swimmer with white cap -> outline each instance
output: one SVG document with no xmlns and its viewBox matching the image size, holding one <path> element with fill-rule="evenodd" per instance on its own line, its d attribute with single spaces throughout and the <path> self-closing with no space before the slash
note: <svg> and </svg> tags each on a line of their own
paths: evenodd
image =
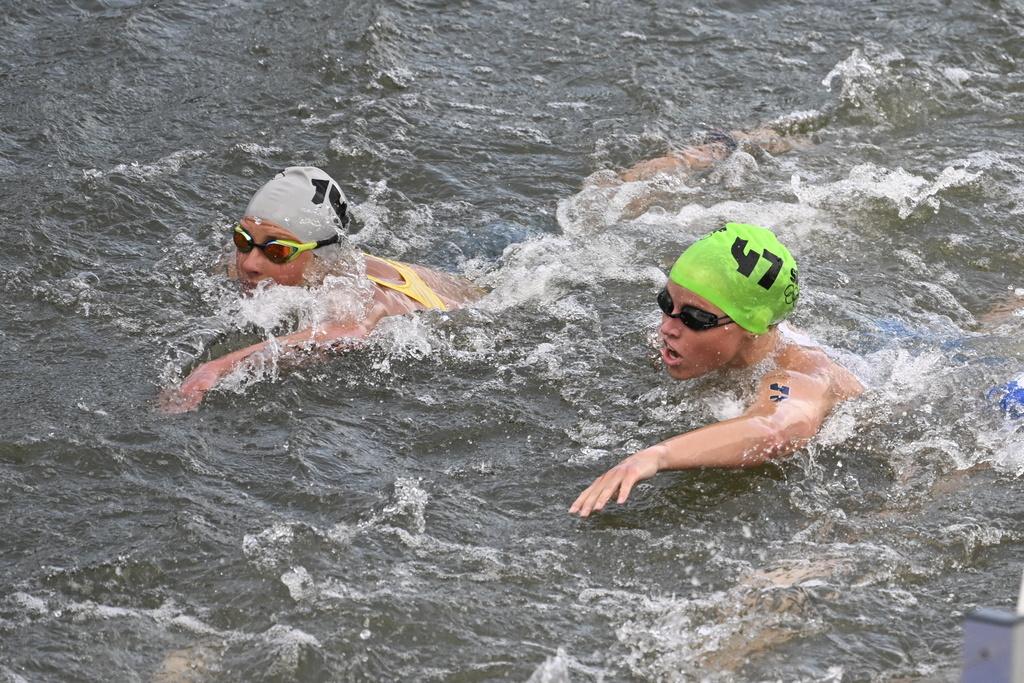
<svg viewBox="0 0 1024 683">
<path fill-rule="evenodd" d="M 634 485 L 660 471 L 708 467 L 731 468 L 752 467 L 789 454 L 806 444 L 819 430 L 834 406 L 863 392 L 862 384 L 847 370 L 829 358 L 817 344 L 782 321 L 793 311 L 799 295 L 796 261 L 768 228 L 731 222 L 692 244 L 676 261 L 657 300 L 663 316 L 660 327 L 661 359 L 670 378 L 683 380 L 735 368 L 766 367 L 752 403 L 742 415 L 674 437 L 629 456 L 599 478 L 579 495 L 568 511 L 583 517 L 603 509 L 614 495 L 618 504 L 625 503 Z"/>
<path fill-rule="evenodd" d="M 236 249 L 234 271 L 243 287 L 252 288 L 263 282 L 295 286 L 314 284 L 326 274 L 324 262 L 318 255 L 337 248 L 341 232 L 350 221 L 346 196 L 336 181 L 323 170 L 313 167 L 288 167 L 255 192 L 239 223 L 232 228 L 231 236 Z M 373 283 L 373 299 L 363 319 L 356 321 L 337 321 L 275 339 L 275 346 L 282 349 L 301 348 L 366 337 L 382 318 L 426 309 L 449 310 L 479 298 L 484 292 L 466 280 L 426 268 L 364 254 L 367 278 Z M 166 409 L 173 411 L 190 410 L 198 405 L 207 391 L 241 363 L 266 349 L 269 343 L 264 342 L 231 353 L 198 366 L 166 402 Z"/>
</svg>

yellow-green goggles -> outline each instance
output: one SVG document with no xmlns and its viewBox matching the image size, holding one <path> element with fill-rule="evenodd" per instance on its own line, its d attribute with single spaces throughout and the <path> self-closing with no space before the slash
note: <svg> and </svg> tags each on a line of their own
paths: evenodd
<svg viewBox="0 0 1024 683">
<path fill-rule="evenodd" d="M 302 243 L 289 240 L 277 239 L 271 239 L 261 244 L 256 242 L 251 234 L 247 232 L 241 224 L 235 226 L 232 235 L 235 246 L 241 253 L 248 253 L 255 247 L 260 249 L 268 260 L 276 264 L 286 264 L 295 259 L 299 254 L 338 242 L 339 238 L 336 234 L 329 238 L 313 242 Z"/>
</svg>

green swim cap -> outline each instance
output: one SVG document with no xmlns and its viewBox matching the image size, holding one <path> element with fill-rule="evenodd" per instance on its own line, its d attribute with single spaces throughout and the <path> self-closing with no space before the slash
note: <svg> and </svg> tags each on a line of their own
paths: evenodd
<svg viewBox="0 0 1024 683">
<path fill-rule="evenodd" d="M 698 240 L 681 254 L 670 271 L 669 278 L 677 284 L 690 290 L 720 308 L 737 324 L 755 334 L 764 334 L 769 326 L 781 321 L 793 311 L 799 294 L 796 260 L 769 229 L 749 224 L 730 223 Z"/>
</svg>

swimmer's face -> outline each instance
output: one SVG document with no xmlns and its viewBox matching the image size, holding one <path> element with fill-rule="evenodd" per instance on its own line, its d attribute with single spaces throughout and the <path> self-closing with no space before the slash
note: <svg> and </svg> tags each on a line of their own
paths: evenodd
<svg viewBox="0 0 1024 683">
<path fill-rule="evenodd" d="M 690 379 L 732 364 L 737 358 L 745 340 L 751 337 L 750 333 L 734 323 L 699 331 L 688 328 L 678 319 L 663 314 L 659 331 L 662 342 L 661 358 L 669 375 L 676 379 Z M 673 312 L 678 312 L 682 306 L 687 305 L 696 307 L 719 316 L 726 316 L 723 311 L 695 293 L 669 280 L 665 286 L 673 301 Z"/>
<path fill-rule="evenodd" d="M 267 259 L 262 249 L 254 248 L 247 253 L 236 250 L 237 277 L 244 287 L 252 287 L 264 280 L 273 280 L 276 284 L 289 285 L 303 285 L 305 271 L 313 257 L 313 253 L 309 251 L 301 253 L 293 260 L 284 264 L 276 264 Z M 261 244 L 274 238 L 301 242 L 292 232 L 267 221 L 258 222 L 246 216 L 240 222 L 243 227 L 253 238 L 255 242 Z"/>
</svg>

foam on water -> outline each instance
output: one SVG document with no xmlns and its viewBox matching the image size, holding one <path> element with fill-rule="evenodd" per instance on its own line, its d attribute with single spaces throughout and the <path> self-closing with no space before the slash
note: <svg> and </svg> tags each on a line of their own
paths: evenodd
<svg viewBox="0 0 1024 683">
<path fill-rule="evenodd" d="M 412 533 L 423 534 L 426 529 L 425 510 L 430 497 L 417 481 L 405 478 L 400 478 L 395 482 L 393 500 L 382 508 L 380 516 L 372 519 L 368 524 L 374 524 L 382 522 L 393 523 L 403 523 L 402 527 L 411 527 Z"/>
<path fill-rule="evenodd" d="M 270 648 L 271 656 L 271 661 L 267 671 L 268 675 L 287 677 L 295 676 L 304 660 L 313 653 L 318 652 L 323 648 L 317 638 L 299 629 L 282 624 L 275 624 L 258 636 L 263 645 Z"/>
<path fill-rule="evenodd" d="M 710 681 L 729 681 L 758 675 L 767 652 L 790 649 L 795 644 L 825 631 L 834 609 L 857 611 L 858 602 L 879 599 L 881 592 L 894 610 L 911 611 L 919 604 L 912 592 L 885 587 L 894 577 L 923 571 L 886 547 L 868 542 L 855 544 L 800 544 L 800 548 L 771 547 L 758 565 L 737 562 L 721 555 L 716 558 L 719 570 L 732 577 L 726 590 L 694 591 L 692 597 L 657 595 L 631 603 L 633 615 L 621 621 L 615 633 L 625 649 L 625 661 L 632 674 L 647 679 L 694 677 Z M 813 680 L 844 680 L 844 668 L 823 662 L 804 660 Z M 904 665 L 915 673 L 927 673 L 905 660 Z M 778 550 L 800 554 L 778 556 Z M 605 609 L 614 609 L 614 598 Z"/>
<path fill-rule="evenodd" d="M 968 171 L 969 162 L 964 162 L 964 167 L 947 166 L 932 180 L 909 173 L 901 168 L 894 170 L 885 169 L 872 164 L 860 164 L 851 169 L 846 179 L 820 185 L 808 185 L 797 173 L 792 177 L 791 188 L 799 201 L 815 208 L 827 208 L 834 211 L 855 209 L 861 212 L 875 203 L 894 208 L 900 220 L 905 220 L 923 207 L 933 212 L 938 211 L 941 205 L 941 194 L 949 190 L 975 186 L 980 181 L 981 173 Z"/>
<path fill-rule="evenodd" d="M 161 176 L 177 174 L 183 166 L 193 161 L 206 157 L 208 153 L 202 150 L 181 150 L 162 158 L 155 162 L 148 164 L 133 162 L 125 164 L 119 164 L 107 171 L 88 169 L 81 173 L 86 180 L 100 180 L 112 175 L 119 175 L 145 182 L 151 181 Z"/>
<path fill-rule="evenodd" d="M 296 545 L 304 537 L 323 540 L 331 545 L 342 546 L 351 544 L 358 535 L 372 533 L 381 529 L 396 529 L 406 532 L 412 536 L 425 534 L 426 528 L 425 510 L 430 497 L 418 481 L 406 478 L 398 478 L 386 500 L 376 511 L 368 513 L 355 527 L 340 523 L 325 529 L 302 522 L 292 521 L 276 522 L 258 533 L 245 535 L 242 542 L 242 550 L 247 559 L 261 570 L 274 570 L 287 567 L 281 578 L 290 588 L 301 592 L 310 582 L 309 573 L 301 567 L 291 567 L 291 556 Z"/>
<path fill-rule="evenodd" d="M 549 657 L 535 669 L 525 683 L 570 683 L 571 679 L 570 672 L 570 666 L 579 664 L 567 654 L 564 649 L 559 648 L 555 654 Z"/>
<path fill-rule="evenodd" d="M 573 317 L 587 317 L 591 315 L 585 308 L 559 304 L 571 291 L 584 290 L 590 293 L 598 291 L 610 281 L 643 282 L 661 281 L 661 276 L 657 269 L 638 260 L 638 254 L 630 249 L 627 240 L 611 233 L 584 241 L 578 241 L 566 238 L 544 237 L 508 247 L 505 252 L 501 266 L 480 278 L 481 282 L 493 290 L 479 305 L 485 310 L 499 312 L 515 307 L 531 304 L 549 308 L 558 308 L 556 312 Z"/>
<path fill-rule="evenodd" d="M 877 98 L 878 87 L 884 82 L 896 79 L 895 67 L 906 58 L 899 50 L 893 50 L 867 57 L 861 49 L 855 49 L 848 57 L 835 65 L 822 81 L 822 86 L 831 91 L 838 86 L 838 95 L 840 103 L 856 109 L 864 109 L 876 114 L 880 113 L 882 109 Z"/>
<path fill-rule="evenodd" d="M 6 666 L 0 666 L 0 671 L 4 676 L 7 683 L 29 683 L 28 679 L 13 671 Z"/>
<path fill-rule="evenodd" d="M 1008 207 L 1008 213 L 1013 216 L 1024 215 L 1024 153 L 1000 150 L 998 151 L 979 151 L 966 156 L 969 167 L 978 169 L 987 179 L 986 186 L 987 194 L 1002 205 L 1008 198 L 1012 204 Z"/>
<path fill-rule="evenodd" d="M 965 452 L 959 448 L 955 451 L 961 456 L 962 468 L 968 467 L 979 462 L 990 462 L 997 470 L 1013 476 L 1020 477 L 1024 476 L 1024 432 L 1018 422 L 1007 420 L 1004 424 L 987 431 L 982 431 L 979 437 L 979 443 L 983 448 L 973 457 L 964 458 Z"/>
<path fill-rule="evenodd" d="M 294 543 L 296 536 L 296 527 L 305 528 L 300 525 L 289 523 L 277 523 L 257 534 L 249 534 L 244 537 L 242 547 L 245 556 L 259 567 L 269 569 L 287 562 L 288 554 L 288 548 Z"/>
</svg>

